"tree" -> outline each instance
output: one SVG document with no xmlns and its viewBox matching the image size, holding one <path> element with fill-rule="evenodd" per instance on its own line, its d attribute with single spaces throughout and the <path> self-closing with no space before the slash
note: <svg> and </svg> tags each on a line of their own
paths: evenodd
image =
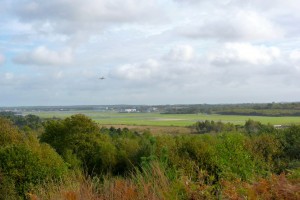
<svg viewBox="0 0 300 200">
<path fill-rule="evenodd" d="M 39 148 L 40 154 L 25 144 L 18 144 L 5 147 L 0 149 L 0 168 L 5 180 L 6 184 L 9 183 L 15 187 L 14 191 L 15 190 L 19 196 L 25 197 L 26 193 L 36 185 L 44 181 L 52 179 L 53 180 L 57 179 L 65 173 L 67 169 L 65 164 L 63 161 L 52 148 L 42 146 Z"/>
<path fill-rule="evenodd" d="M 246 121 L 244 126 L 245 130 L 248 134 L 258 133 L 262 128 L 262 124 L 260 122 L 249 119 L 249 120 Z"/>
<path fill-rule="evenodd" d="M 300 159 L 300 126 L 294 125 L 292 125 L 292 126 L 284 130 L 284 151 L 287 157 L 291 159 Z"/>
<path fill-rule="evenodd" d="M 24 134 L 21 133 L 17 128 L 13 126 L 12 122 L 7 119 L 3 118 L 0 117 L 0 147 L 12 144 L 21 143 L 24 138 Z"/>
<path fill-rule="evenodd" d="M 106 134 L 101 134 L 98 125 L 89 118 L 81 114 L 77 114 L 63 120 L 53 121 L 48 122 L 45 126 L 45 132 L 41 136 L 41 141 L 50 144 L 69 164 L 80 163 L 82 164 L 89 174 L 94 173 L 100 173 L 104 171 L 109 171 L 115 164 L 116 160 L 116 149 L 112 142 L 110 137 Z M 70 166 L 73 167 L 79 167 L 77 166 Z"/>
</svg>

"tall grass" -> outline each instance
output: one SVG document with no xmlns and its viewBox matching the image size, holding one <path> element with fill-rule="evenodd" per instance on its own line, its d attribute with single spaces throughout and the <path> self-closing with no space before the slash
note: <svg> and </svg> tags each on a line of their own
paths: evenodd
<svg viewBox="0 0 300 200">
<path fill-rule="evenodd" d="M 289 180 L 285 174 L 277 175 L 273 175 L 265 179 L 261 178 L 251 183 L 238 179 L 229 181 L 227 180 L 222 180 L 219 185 L 220 190 L 216 190 L 215 186 L 199 179 L 196 183 L 192 181 L 187 177 L 181 177 L 175 181 L 168 178 L 163 167 L 157 163 L 152 163 L 148 169 L 138 172 L 132 173 L 129 177 L 125 178 L 110 177 L 106 176 L 100 182 L 100 179 L 82 176 L 83 175 L 70 177 L 59 183 L 50 183 L 34 190 L 28 194 L 29 199 L 34 200 L 123 200 L 172 200 L 187 199 L 191 200 L 214 199 L 248 199 L 252 200 L 261 199 L 267 200 L 271 199 L 290 200 L 296 200 L 300 198 L 300 185 L 298 181 L 296 182 Z M 205 177 L 205 172 L 201 175 L 204 181 Z"/>
<path fill-rule="evenodd" d="M 184 184 L 183 179 L 171 180 L 167 177 L 165 169 L 157 162 L 153 162 L 149 166 L 131 173 L 128 177 L 125 178 L 105 176 L 100 179 L 98 178 L 92 178 L 88 176 L 76 175 L 69 176 L 69 178 L 63 180 L 59 183 L 49 183 L 31 192 L 28 196 L 31 200 L 45 199 L 46 200 L 121 200 L 142 200 L 146 199 L 151 200 L 176 199 L 186 199 L 185 195 L 186 191 Z"/>
</svg>

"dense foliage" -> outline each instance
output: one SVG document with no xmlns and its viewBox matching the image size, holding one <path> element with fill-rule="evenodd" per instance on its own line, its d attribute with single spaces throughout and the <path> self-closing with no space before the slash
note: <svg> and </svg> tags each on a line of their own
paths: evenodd
<svg viewBox="0 0 300 200">
<path fill-rule="evenodd" d="M 38 188 L 46 188 L 49 193 L 50 187 L 46 180 L 57 180 L 62 177 L 68 172 L 79 171 L 91 178 L 75 179 L 78 183 L 76 187 L 81 189 L 64 189 L 69 192 L 60 191 L 66 199 L 78 199 L 82 198 L 99 199 L 214 199 L 223 198 L 235 199 L 244 198 L 255 199 L 259 198 L 280 199 L 299 199 L 300 183 L 300 163 L 299 159 L 300 151 L 300 126 L 294 125 L 280 130 L 248 119 L 244 126 L 236 126 L 213 121 L 197 122 L 195 127 L 200 134 L 180 135 L 161 135 L 153 136 L 150 132 L 136 133 L 126 128 L 122 129 L 100 127 L 89 118 L 79 113 L 63 120 L 52 120 L 45 123 L 39 141 L 34 134 L 19 129 L 6 119 L 0 119 L 0 199 L 12 199 L 30 197 L 35 198 L 34 193 L 45 198 Z M 281 192 L 276 192 L 280 183 L 283 188 Z M 57 200 L 57 196 L 53 197 L 49 194 L 47 198 Z M 55 183 L 54 184 L 66 184 L 65 182 Z"/>
<path fill-rule="evenodd" d="M 13 112 L 9 111 L 11 112 L 0 112 L 0 117 L 6 118 L 13 122 L 13 124 L 17 126 L 22 129 L 31 129 L 36 130 L 42 127 L 42 119 L 37 116 L 31 114 L 24 116 L 21 115 L 17 113 Z"/>
<path fill-rule="evenodd" d="M 30 190 L 41 182 L 49 180 L 56 180 L 63 176 L 67 171 L 67 166 L 59 155 L 47 144 L 41 144 L 34 134 L 21 132 L 18 128 L 14 127 L 12 123 L 6 119 L 0 118 L 0 199 L 13 199 L 24 198 Z"/>
</svg>

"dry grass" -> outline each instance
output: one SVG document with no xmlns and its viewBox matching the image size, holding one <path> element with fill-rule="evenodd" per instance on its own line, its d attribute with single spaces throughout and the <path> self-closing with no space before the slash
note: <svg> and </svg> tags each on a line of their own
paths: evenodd
<svg viewBox="0 0 300 200">
<path fill-rule="evenodd" d="M 240 200 L 245 199 L 254 200 L 258 199 L 271 200 L 296 200 L 300 199 L 300 186 L 299 182 L 294 183 L 287 179 L 285 175 L 273 175 L 266 179 L 260 179 L 252 184 L 240 180 L 226 181 L 221 181 L 221 193 L 215 193 L 217 191 L 215 187 L 212 183 L 208 183 L 204 181 L 208 175 L 201 173 L 198 181 L 194 182 L 188 177 L 182 176 L 177 179 L 172 181 L 167 177 L 166 172 L 159 164 L 155 162 L 141 172 L 139 171 L 132 173 L 132 175 L 126 178 L 114 177 L 105 177 L 102 181 L 88 177 L 80 176 L 74 176 L 59 183 L 49 183 L 43 187 L 36 190 L 28 195 L 29 199 L 34 200 L 146 200 L 160 200 L 187 199 L 191 200 L 212 199 L 218 199 L 219 194 L 224 199 Z"/>
<path fill-rule="evenodd" d="M 274 200 L 276 199 L 281 200 L 296 200 L 300 199 L 300 183 L 293 183 L 287 179 L 285 175 L 281 174 L 282 175 L 273 175 L 268 179 L 262 179 L 252 184 L 247 183 L 239 180 L 231 181 L 225 181 L 221 184 L 223 185 L 222 196 L 226 199 L 240 200 L 242 199 L 257 200 L 255 199 Z"/>
<path fill-rule="evenodd" d="M 95 180 L 81 176 L 73 177 L 58 184 L 53 183 L 48 184 L 41 188 L 37 189 L 28 195 L 29 199 L 34 200 L 145 200 L 143 199 L 152 200 L 178 199 L 172 190 L 171 184 L 164 172 L 158 163 L 154 163 L 148 169 L 141 172 L 132 173 L 130 177 L 126 178 L 106 177 L 103 181 Z"/>
</svg>

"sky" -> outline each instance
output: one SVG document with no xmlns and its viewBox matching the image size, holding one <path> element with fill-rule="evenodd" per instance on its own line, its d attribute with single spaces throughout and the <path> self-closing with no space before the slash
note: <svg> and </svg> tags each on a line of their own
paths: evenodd
<svg viewBox="0 0 300 200">
<path fill-rule="evenodd" d="M 300 0 L 122 0 L 1 0 L 0 13 L 0 107 L 11 106 L 89 105 L 136 104 L 154 105 L 159 104 L 197 104 L 291 102 L 300 101 Z M 104 80 L 98 79 L 105 76 Z"/>
</svg>

